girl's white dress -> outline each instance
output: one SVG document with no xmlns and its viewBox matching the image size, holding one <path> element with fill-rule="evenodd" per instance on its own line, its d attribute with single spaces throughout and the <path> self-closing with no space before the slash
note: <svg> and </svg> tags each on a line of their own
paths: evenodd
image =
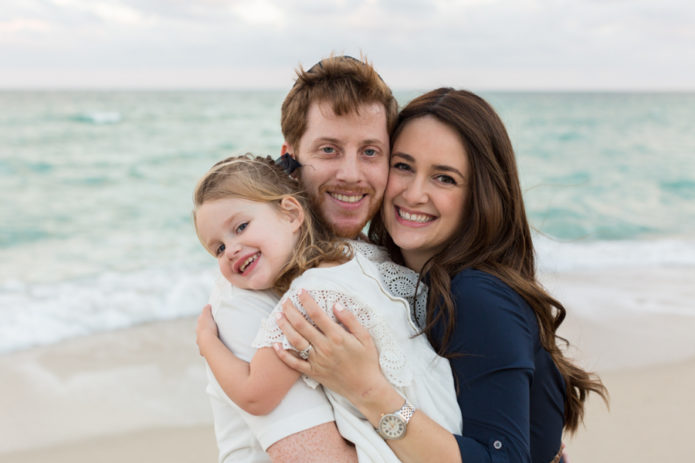
<svg viewBox="0 0 695 463">
<path fill-rule="evenodd" d="M 363 326 L 368 329 L 378 350 L 381 369 L 393 386 L 417 408 L 452 433 L 461 434 L 462 420 L 455 394 L 454 383 L 449 362 L 436 354 L 423 334 L 417 335 L 420 330 L 411 317 L 407 297 L 417 306 L 423 308 L 427 293 L 420 291 L 417 304 L 413 299 L 417 274 L 388 260 L 384 251 L 367 243 L 350 241 L 355 256 L 344 264 L 332 267 L 310 269 L 294 280 L 282 300 L 289 297 L 302 312 L 297 296 L 300 289 L 308 291 L 325 312 L 335 320 L 332 309 L 336 302 L 341 302 L 345 308 L 352 311 Z M 399 462 L 396 456 L 367 420 L 344 397 L 326 389 L 326 394 L 334 409 L 336 423 L 341 435 L 355 444 L 360 462 Z M 264 320 L 253 344 L 260 349 L 281 341 L 286 349 L 293 349 L 276 324 L 275 312 L 283 310 L 279 303 L 271 315 Z M 319 384 L 305 376 L 305 381 L 314 388 Z"/>
</svg>

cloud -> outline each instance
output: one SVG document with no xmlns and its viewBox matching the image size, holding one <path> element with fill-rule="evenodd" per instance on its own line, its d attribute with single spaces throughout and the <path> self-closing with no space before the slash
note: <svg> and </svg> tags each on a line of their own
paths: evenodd
<svg viewBox="0 0 695 463">
<path fill-rule="evenodd" d="M 262 0 L 255 2 L 236 0 L 8 0 L 0 13 L 0 87 L 41 81 L 41 76 L 29 75 L 39 69 L 59 71 L 66 81 L 85 70 L 92 80 L 76 79 L 73 85 L 137 85 L 137 81 L 162 79 L 161 85 L 217 86 L 223 74 L 228 86 L 258 86 L 262 84 L 285 88 L 292 79 L 292 69 L 299 63 L 310 65 L 332 51 L 357 55 L 364 51 L 384 77 L 398 87 L 422 87 L 443 81 L 470 83 L 472 87 L 541 88 L 569 86 L 580 88 L 695 88 L 695 40 L 695 7 L 689 1 L 505 0 L 341 0 L 318 2 L 306 0 Z M 44 78 L 49 83 L 50 71 Z"/>
</svg>

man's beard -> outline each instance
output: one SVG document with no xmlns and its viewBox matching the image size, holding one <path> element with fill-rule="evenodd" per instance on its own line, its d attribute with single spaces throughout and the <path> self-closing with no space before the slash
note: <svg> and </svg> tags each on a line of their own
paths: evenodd
<svg viewBox="0 0 695 463">
<path fill-rule="evenodd" d="M 327 199 L 328 193 L 335 185 L 325 186 L 319 187 L 318 195 L 310 194 L 311 207 L 320 213 L 321 217 L 324 222 L 338 238 L 353 239 L 357 238 L 374 215 L 379 211 L 380 205 L 380 201 L 376 201 L 375 204 L 371 204 L 363 220 L 356 224 L 347 226 L 341 226 L 331 222 L 328 218 L 324 216 L 322 205 Z M 336 188 L 346 190 L 356 193 L 367 195 L 367 199 L 371 199 L 375 198 L 375 193 L 373 189 L 360 187 L 358 188 L 348 188 L 344 187 Z"/>
</svg>

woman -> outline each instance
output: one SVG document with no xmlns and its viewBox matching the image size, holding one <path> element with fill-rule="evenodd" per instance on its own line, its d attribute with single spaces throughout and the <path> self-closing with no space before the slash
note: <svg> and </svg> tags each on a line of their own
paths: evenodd
<svg viewBox="0 0 695 463">
<path fill-rule="evenodd" d="M 278 354 L 287 364 L 348 398 L 382 434 L 401 461 L 526 462 L 559 462 L 562 430 L 575 431 L 582 418 L 584 401 L 591 390 L 606 398 L 606 391 L 599 379 L 569 362 L 558 348 L 556 331 L 566 314 L 563 306 L 544 291 L 535 278 L 533 246 L 526 216 L 511 142 L 499 117 L 485 101 L 470 92 L 441 88 L 416 98 L 401 111 L 394 134 L 390 175 L 381 214 L 370 226 L 370 240 L 387 247 L 394 261 L 419 272 L 431 290 L 422 329 L 436 351 L 450 360 L 457 386 L 458 400 L 464 423 L 461 435 L 452 435 L 420 411 L 415 410 L 389 385 L 380 371 L 371 339 L 347 311 L 336 311 L 336 315 L 352 335 L 330 320 L 305 297 L 301 302 L 320 330 L 315 329 L 286 302 L 284 316 L 279 324 L 295 348 L 311 350 L 307 362 L 280 350 Z"/>
</svg>

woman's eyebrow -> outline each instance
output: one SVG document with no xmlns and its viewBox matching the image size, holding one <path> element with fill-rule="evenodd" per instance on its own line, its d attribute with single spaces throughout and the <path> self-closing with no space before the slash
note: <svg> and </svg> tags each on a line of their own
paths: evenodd
<svg viewBox="0 0 695 463">
<path fill-rule="evenodd" d="M 465 178 L 465 176 L 457 169 L 451 166 L 445 165 L 434 165 L 433 167 L 435 170 L 448 172 L 452 172 L 457 174 L 463 178 Z"/>
<path fill-rule="evenodd" d="M 433 165 L 432 168 L 437 171 L 452 172 L 457 174 L 463 178 L 465 178 L 462 172 L 455 168 L 451 166 L 447 165 Z M 414 163 L 416 162 L 414 157 L 409 154 L 401 152 L 394 152 L 391 157 L 398 157 L 403 159 L 409 162 Z"/>
<path fill-rule="evenodd" d="M 406 153 L 400 152 L 393 152 L 391 155 L 391 157 L 398 157 L 402 158 L 407 161 L 412 162 L 414 163 L 415 161 L 414 157 Z"/>
</svg>

